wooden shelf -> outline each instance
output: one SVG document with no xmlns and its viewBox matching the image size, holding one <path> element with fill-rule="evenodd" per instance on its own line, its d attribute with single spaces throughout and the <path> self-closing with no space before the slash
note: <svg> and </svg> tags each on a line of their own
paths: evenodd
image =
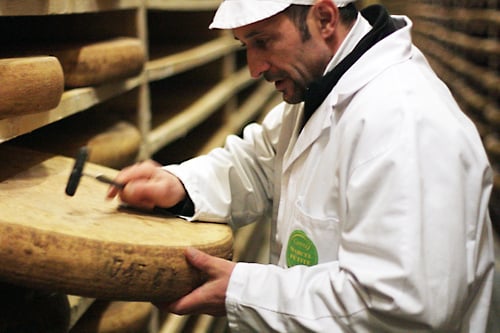
<svg viewBox="0 0 500 333">
<path fill-rule="evenodd" d="M 181 0 L 183 1 L 175 0 L 146 0 L 146 6 L 148 9 L 163 10 L 189 11 L 210 10 L 215 10 L 218 6 L 222 0 Z"/>
<path fill-rule="evenodd" d="M 249 122 L 256 119 L 264 112 L 268 110 L 275 105 L 273 98 L 277 93 L 272 84 L 262 81 L 250 96 L 246 98 L 243 104 L 238 109 L 228 115 L 225 123 L 208 141 L 201 145 L 198 151 L 198 154 L 205 154 L 217 147 L 222 147 L 227 136 L 231 134 L 239 133 L 244 126 Z"/>
<path fill-rule="evenodd" d="M 494 9 L 476 8 L 466 8 L 458 7 L 450 8 L 442 5 L 434 4 L 410 3 L 408 10 L 411 12 L 413 17 L 428 20 L 432 20 L 460 25 L 462 26 L 469 25 L 474 31 L 478 28 L 486 29 L 491 26 L 496 28 L 500 27 L 500 12 Z"/>
<path fill-rule="evenodd" d="M 415 31 L 436 39 L 445 44 L 475 55 L 490 56 L 500 56 L 500 44 L 497 40 L 472 36 L 462 32 L 453 30 L 439 24 L 423 20 L 416 22 Z"/>
<path fill-rule="evenodd" d="M 248 86 L 254 81 L 249 74 L 248 69 L 245 68 L 225 79 L 216 85 L 207 93 L 182 112 L 165 123 L 153 129 L 147 138 L 149 150 L 152 154 L 164 146 L 183 136 L 193 128 L 199 124 L 219 108 L 239 91 Z"/>
<path fill-rule="evenodd" d="M 87 310 L 92 304 L 95 300 L 92 298 L 81 297 L 79 296 L 68 295 L 68 300 L 70 308 L 70 320 L 69 327 L 72 328 L 80 318 Z"/>
<path fill-rule="evenodd" d="M 106 84 L 99 87 L 89 87 L 70 90 L 63 93 L 60 104 L 54 109 L 44 112 L 2 119 L 0 119 L 0 143 L 14 138 L 20 135 L 28 133 L 36 129 L 47 125 L 64 118 L 87 109 L 128 91 L 140 85 L 144 79 L 142 73 L 140 76 L 122 81 Z"/>
<path fill-rule="evenodd" d="M 112 1 L 100 0 L 77 0 L 55 1 L 27 0 L 5 0 L 0 2 L 0 15 L 5 16 L 52 15 L 57 14 L 69 14 L 106 11 L 138 8 L 142 5 L 142 0 L 116 0 Z"/>
<path fill-rule="evenodd" d="M 217 39 L 198 45 L 187 50 L 172 54 L 149 61 L 146 66 L 147 77 L 149 81 L 154 81 L 162 79 L 181 73 L 185 71 L 205 64 L 216 59 L 229 54 L 240 48 L 240 45 L 232 38 L 224 36 Z"/>
</svg>

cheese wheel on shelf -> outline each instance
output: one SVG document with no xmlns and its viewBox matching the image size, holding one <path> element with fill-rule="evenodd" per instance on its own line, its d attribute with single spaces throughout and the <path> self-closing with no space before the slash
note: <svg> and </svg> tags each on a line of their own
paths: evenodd
<svg viewBox="0 0 500 333">
<path fill-rule="evenodd" d="M 130 122 L 122 119 L 108 110 L 100 110 L 104 112 L 85 112 L 55 123 L 16 139 L 12 142 L 29 148 L 74 158 L 81 146 L 87 146 L 90 152 L 88 161 L 115 169 L 121 169 L 135 162 L 141 147 L 142 137 L 138 128 Z"/>
<path fill-rule="evenodd" d="M 35 113 L 49 110 L 56 107 L 59 103 L 64 89 L 64 77 L 61 65 L 56 57 L 48 56 L 36 56 L 32 57 L 28 57 L 6 58 L 0 59 L 0 118 Z"/>
<path fill-rule="evenodd" d="M 90 150 L 88 161 L 113 168 L 120 169 L 135 162 L 137 156 L 139 152 L 141 144 L 141 135 L 138 129 L 130 123 L 124 121 L 120 121 L 112 125 L 102 132 L 89 138 L 85 144 Z"/>
<path fill-rule="evenodd" d="M 66 87 L 71 88 L 93 86 L 137 75 L 141 72 L 146 60 L 145 55 L 145 51 L 141 41 L 136 38 L 122 37 L 109 40 L 53 46 L 51 49 L 51 53 L 58 58 L 62 66 L 64 73 Z"/>
</svg>

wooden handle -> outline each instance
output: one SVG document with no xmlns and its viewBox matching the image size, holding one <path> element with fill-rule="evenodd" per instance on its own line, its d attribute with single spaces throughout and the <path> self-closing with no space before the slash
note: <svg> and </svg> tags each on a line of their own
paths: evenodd
<svg viewBox="0 0 500 333">
<path fill-rule="evenodd" d="M 0 59 L 0 118 L 4 118 L 8 116 L 20 115 L 45 111 L 55 108 L 59 104 L 64 88 L 64 75 L 60 64 L 55 57 L 47 56 L 37 56 L 35 57 L 25 57 Z"/>
</svg>

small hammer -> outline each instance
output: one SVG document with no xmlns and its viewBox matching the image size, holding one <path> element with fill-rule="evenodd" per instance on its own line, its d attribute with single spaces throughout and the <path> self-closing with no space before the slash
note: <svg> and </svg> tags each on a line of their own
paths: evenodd
<svg viewBox="0 0 500 333">
<path fill-rule="evenodd" d="M 124 188 L 125 184 L 118 183 L 107 177 L 101 174 L 97 175 L 93 175 L 89 174 L 83 172 L 84 167 L 89 154 L 89 149 L 85 146 L 80 148 L 77 155 L 75 159 L 75 163 L 69 177 L 65 192 L 69 197 L 74 195 L 79 184 L 80 180 L 82 176 L 86 176 L 91 177 L 103 183 L 111 185 L 120 189 Z"/>
</svg>

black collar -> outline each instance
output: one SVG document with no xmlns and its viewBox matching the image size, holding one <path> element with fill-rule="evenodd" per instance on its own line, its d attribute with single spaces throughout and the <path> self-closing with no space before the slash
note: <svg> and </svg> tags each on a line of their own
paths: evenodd
<svg viewBox="0 0 500 333">
<path fill-rule="evenodd" d="M 399 28 L 390 16 L 386 9 L 380 5 L 373 5 L 361 10 L 361 15 L 367 19 L 372 26 L 372 30 L 364 36 L 350 53 L 336 66 L 322 78 L 312 83 L 308 88 L 305 94 L 304 105 L 304 118 L 303 123 L 304 125 L 314 112 L 323 102 L 343 75 L 359 58 L 375 44 L 395 31 Z"/>
</svg>

